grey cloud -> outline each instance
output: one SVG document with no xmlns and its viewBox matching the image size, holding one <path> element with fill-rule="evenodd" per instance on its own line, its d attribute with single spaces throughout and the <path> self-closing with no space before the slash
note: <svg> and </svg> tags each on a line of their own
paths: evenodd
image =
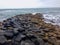
<svg viewBox="0 0 60 45">
<path fill-rule="evenodd" d="M 60 7 L 60 0 L 38 0 L 43 3 L 43 7 Z"/>
</svg>

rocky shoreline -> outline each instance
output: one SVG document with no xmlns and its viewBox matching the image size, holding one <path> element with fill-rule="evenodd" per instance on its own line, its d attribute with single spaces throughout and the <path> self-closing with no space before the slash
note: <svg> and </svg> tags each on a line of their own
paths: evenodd
<svg viewBox="0 0 60 45">
<path fill-rule="evenodd" d="M 56 25 L 53 25 L 49 23 L 45 23 L 44 20 L 43 15 L 39 13 L 35 13 L 37 14 L 32 15 L 34 14 L 24 14 L 18 15 L 3 21 L 4 22 L 0 22 L 0 45 L 60 45 L 60 27 Z"/>
</svg>

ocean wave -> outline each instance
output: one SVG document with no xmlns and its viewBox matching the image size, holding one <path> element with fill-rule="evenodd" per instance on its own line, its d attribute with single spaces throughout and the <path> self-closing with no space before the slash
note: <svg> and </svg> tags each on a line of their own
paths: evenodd
<svg viewBox="0 0 60 45">
<path fill-rule="evenodd" d="M 59 25 L 60 27 L 60 15 L 56 14 L 58 15 L 48 14 L 43 14 L 44 20 L 46 23 L 51 23 L 55 25 Z"/>
</svg>

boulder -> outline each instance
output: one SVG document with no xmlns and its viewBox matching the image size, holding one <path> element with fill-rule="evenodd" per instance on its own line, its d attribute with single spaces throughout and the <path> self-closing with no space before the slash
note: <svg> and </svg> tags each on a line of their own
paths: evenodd
<svg viewBox="0 0 60 45">
<path fill-rule="evenodd" d="M 5 30 L 5 34 L 4 34 L 7 39 L 11 39 L 14 35 L 12 30 Z"/>
<path fill-rule="evenodd" d="M 15 38 L 15 41 L 19 41 L 18 42 L 22 40 L 23 37 L 24 39 L 25 35 L 20 34 L 16 36 L 18 37 Z"/>
<path fill-rule="evenodd" d="M 4 37 L 6 36 L 0 36 L 0 44 L 3 44 L 8 40 Z"/>
</svg>

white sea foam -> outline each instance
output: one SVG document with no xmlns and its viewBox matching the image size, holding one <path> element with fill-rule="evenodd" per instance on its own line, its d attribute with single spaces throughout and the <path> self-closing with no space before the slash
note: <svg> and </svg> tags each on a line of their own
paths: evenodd
<svg viewBox="0 0 60 45">
<path fill-rule="evenodd" d="M 31 14 L 33 15 L 37 14 L 35 13 L 37 12 L 33 13 Z"/>
<path fill-rule="evenodd" d="M 44 14 L 43 16 L 46 23 L 51 23 L 55 25 L 59 25 L 60 27 L 60 15 L 56 14 L 58 15 L 48 14 Z"/>
</svg>

